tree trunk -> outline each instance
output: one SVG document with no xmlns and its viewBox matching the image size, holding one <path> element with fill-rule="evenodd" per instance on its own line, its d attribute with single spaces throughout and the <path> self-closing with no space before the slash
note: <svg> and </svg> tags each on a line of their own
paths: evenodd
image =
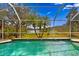
<svg viewBox="0 0 79 59">
<path fill-rule="evenodd" d="M 19 35 L 18 31 L 19 33 L 18 29 L 19 31 L 19 25 L 20 27 L 19 21 L 16 25 L 16 31 L 15 36 L 17 39 Z"/>
<path fill-rule="evenodd" d="M 40 37 L 42 38 L 46 29 L 46 23 L 44 23 L 44 24 L 41 36 Z"/>
<path fill-rule="evenodd" d="M 39 38 L 38 34 L 37 34 L 36 30 L 35 26 L 36 28 L 35 24 L 33 24 L 35 35 L 36 33 L 37 38 Z"/>
</svg>

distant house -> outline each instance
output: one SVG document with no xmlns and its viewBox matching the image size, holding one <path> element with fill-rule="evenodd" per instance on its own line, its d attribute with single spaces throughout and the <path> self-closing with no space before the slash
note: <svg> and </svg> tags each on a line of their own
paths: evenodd
<svg viewBox="0 0 79 59">
<path fill-rule="evenodd" d="M 34 28 L 31 24 L 30 26 L 27 26 L 27 33 L 35 33 Z M 37 27 L 35 28 L 37 33 L 40 33 L 39 28 L 40 27 Z M 52 27 L 46 26 L 46 30 L 47 29 Z M 41 28 L 45 30 L 43 27 Z"/>
</svg>

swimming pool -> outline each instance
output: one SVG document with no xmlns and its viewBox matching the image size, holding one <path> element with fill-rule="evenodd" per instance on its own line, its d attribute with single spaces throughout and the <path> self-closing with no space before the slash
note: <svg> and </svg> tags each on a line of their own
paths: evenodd
<svg viewBox="0 0 79 59">
<path fill-rule="evenodd" d="M 55 56 L 75 56 L 79 55 L 79 51 L 78 47 L 77 47 L 74 45 L 73 44 L 71 41 L 12 41 L 12 42 L 1 44 L 0 45 L 0 56 L 50 56 L 48 55 Z"/>
</svg>

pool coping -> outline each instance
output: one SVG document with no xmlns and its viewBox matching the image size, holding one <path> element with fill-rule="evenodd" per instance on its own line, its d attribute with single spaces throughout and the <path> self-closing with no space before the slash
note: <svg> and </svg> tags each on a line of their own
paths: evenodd
<svg viewBox="0 0 79 59">
<path fill-rule="evenodd" d="M 12 39 L 0 40 L 0 44 L 7 43 L 14 41 L 70 41 L 70 39 L 52 39 L 54 38 L 50 39 L 43 39 L 39 38 L 41 39 Z"/>
<path fill-rule="evenodd" d="M 69 41 L 79 43 L 79 39 L 77 42 L 77 39 L 61 39 L 57 38 L 59 39 L 51 38 L 53 39 L 47 38 L 48 39 L 45 38 L 41 39 L 43 38 L 35 39 L 22 39 L 16 38 L 18 39 L 12 39 L 0 40 L 0 44 L 4 43 L 8 43 L 14 41 Z"/>
<path fill-rule="evenodd" d="M 69 39 L 53 39 L 55 38 L 50 39 L 49 38 L 47 39 L 46 39 L 42 38 L 44 39 L 40 38 L 38 39 L 12 39 L 12 41 L 56 41 L 67 40 L 71 40 Z"/>
</svg>

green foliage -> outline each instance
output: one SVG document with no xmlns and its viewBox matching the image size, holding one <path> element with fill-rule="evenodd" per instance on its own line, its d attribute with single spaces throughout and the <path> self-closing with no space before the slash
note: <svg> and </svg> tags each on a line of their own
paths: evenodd
<svg viewBox="0 0 79 59">
<path fill-rule="evenodd" d="M 72 32 L 79 32 L 79 22 L 77 21 L 73 21 L 71 25 L 72 25 Z"/>
<path fill-rule="evenodd" d="M 16 32 L 15 28 L 11 27 L 6 27 L 5 29 L 4 27 L 4 32 Z"/>
</svg>

